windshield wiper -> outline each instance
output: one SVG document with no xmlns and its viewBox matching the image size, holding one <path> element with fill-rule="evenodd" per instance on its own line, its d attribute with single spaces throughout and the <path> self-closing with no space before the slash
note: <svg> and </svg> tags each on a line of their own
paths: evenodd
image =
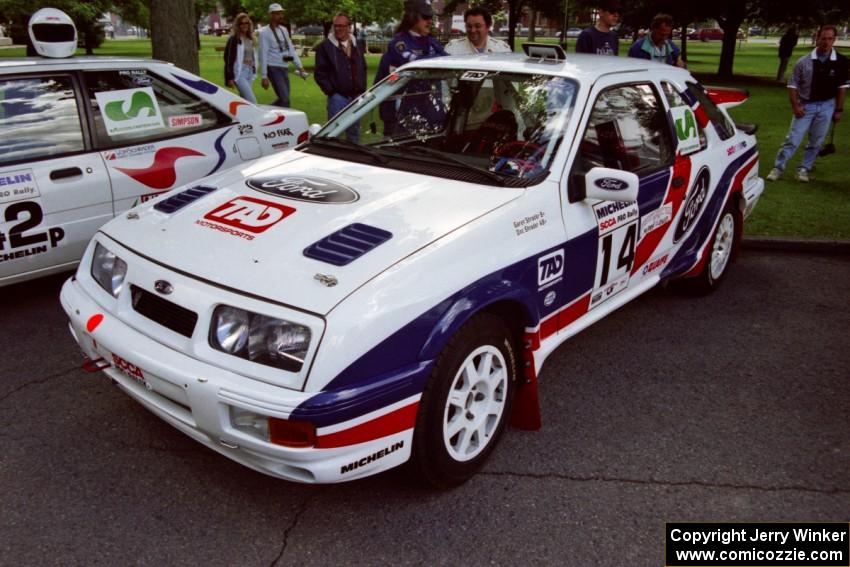
<svg viewBox="0 0 850 567">
<path fill-rule="evenodd" d="M 338 147 L 354 150 L 368 155 L 381 164 L 389 163 L 389 159 L 377 150 L 368 146 L 364 146 L 346 139 L 326 136 L 315 136 L 309 140 L 310 144 Z"/>
<path fill-rule="evenodd" d="M 472 165 L 453 155 L 431 148 L 423 146 L 415 146 L 417 147 L 406 148 L 405 157 L 410 158 L 416 158 L 418 154 L 425 154 L 437 158 L 442 161 L 449 161 L 463 168 L 463 169 L 477 173 L 495 182 L 499 185 L 504 186 L 505 182 L 505 178 L 493 172 Z M 393 148 L 391 151 L 401 153 L 400 149 Z"/>
</svg>

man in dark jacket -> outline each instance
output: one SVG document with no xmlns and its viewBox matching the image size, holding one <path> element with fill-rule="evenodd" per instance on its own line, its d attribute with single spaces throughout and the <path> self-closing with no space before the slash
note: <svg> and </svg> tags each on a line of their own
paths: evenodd
<svg viewBox="0 0 850 567">
<path fill-rule="evenodd" d="M 780 40 L 779 44 L 778 55 L 780 59 L 780 64 L 777 73 L 776 80 L 783 83 L 788 62 L 798 41 L 796 26 L 792 25 L 787 30 Z"/>
<path fill-rule="evenodd" d="M 354 37 L 350 32 L 350 19 L 346 14 L 340 13 L 333 18 L 333 33 L 320 43 L 316 52 L 315 79 L 321 89 L 327 97 L 327 112 L 329 120 L 338 113 L 355 98 L 366 90 L 366 63 L 364 51 L 365 46 L 358 46 Z M 358 142 L 360 131 L 358 123 L 347 129 L 346 136 L 349 141 Z"/>
<path fill-rule="evenodd" d="M 684 67 L 684 62 L 680 57 L 680 49 L 669 39 L 672 34 L 673 18 L 666 14 L 657 14 L 650 23 L 650 33 L 633 43 L 628 52 L 628 57 L 647 59 L 680 67 Z"/>
</svg>

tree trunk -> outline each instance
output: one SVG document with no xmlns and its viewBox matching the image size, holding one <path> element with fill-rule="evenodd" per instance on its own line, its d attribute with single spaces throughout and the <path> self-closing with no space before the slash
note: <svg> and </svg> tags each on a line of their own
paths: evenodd
<svg viewBox="0 0 850 567">
<path fill-rule="evenodd" d="M 536 38 L 536 29 L 537 11 L 533 5 L 530 9 L 529 20 L 529 25 L 528 42 L 534 42 Z"/>
<path fill-rule="evenodd" d="M 194 2 L 190 0 L 150 0 L 150 29 L 152 44 L 152 54 L 155 59 L 171 62 L 177 66 L 192 73 L 199 74 L 198 48 L 196 42 L 196 33 L 197 23 Z"/>
<path fill-rule="evenodd" d="M 513 52 L 515 44 L 516 26 L 520 16 L 523 0 L 508 0 L 509 5 L 508 18 L 509 31 L 508 38 L 508 44 Z"/>
<path fill-rule="evenodd" d="M 687 62 L 687 28 L 688 24 L 684 23 L 681 28 L 681 38 L 680 42 L 681 44 L 681 59 L 685 62 Z"/>
<path fill-rule="evenodd" d="M 731 78 L 733 75 L 733 67 L 737 38 L 737 32 L 744 18 L 738 19 L 728 18 L 719 23 L 724 32 L 721 55 L 718 70 L 718 76 L 725 78 Z"/>
</svg>

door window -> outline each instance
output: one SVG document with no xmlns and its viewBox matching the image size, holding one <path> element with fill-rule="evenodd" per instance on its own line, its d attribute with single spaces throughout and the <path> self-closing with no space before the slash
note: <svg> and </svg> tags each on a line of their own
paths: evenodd
<svg viewBox="0 0 850 567">
<path fill-rule="evenodd" d="M 704 110 L 719 136 L 722 140 L 726 140 L 735 135 L 735 127 L 722 111 L 714 104 L 701 85 L 690 82 L 687 85 L 688 92 L 699 101 L 700 105 Z"/>
<path fill-rule="evenodd" d="M 0 79 L 0 132 L 0 164 L 51 158 L 84 151 L 85 145 L 71 76 L 52 76 Z"/>
<path fill-rule="evenodd" d="M 584 174 L 594 167 L 605 167 L 629 171 L 641 176 L 671 165 L 673 155 L 673 146 L 666 114 L 656 91 L 650 84 L 631 84 L 616 86 L 603 91 L 596 100 L 580 144 L 579 153 L 575 162 L 574 173 Z"/>
<path fill-rule="evenodd" d="M 211 105 L 171 83 L 144 69 L 88 71 L 84 74 L 89 102 L 91 106 L 97 138 L 101 147 L 111 147 L 152 141 L 190 134 L 230 123 L 230 119 Z"/>
</svg>

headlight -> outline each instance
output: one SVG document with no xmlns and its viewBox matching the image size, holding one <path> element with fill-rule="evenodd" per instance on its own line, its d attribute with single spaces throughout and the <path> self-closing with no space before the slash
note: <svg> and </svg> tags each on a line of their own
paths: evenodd
<svg viewBox="0 0 850 567">
<path fill-rule="evenodd" d="M 91 275 L 99 284 L 102 288 L 116 298 L 122 290 L 127 270 L 127 264 L 101 244 L 97 242 L 91 266 Z"/>
<path fill-rule="evenodd" d="M 309 347 L 311 336 L 310 328 L 299 324 L 254 313 L 233 307 L 221 305 L 217 307 L 213 314 L 209 337 L 210 345 L 217 350 L 261 364 L 297 373 L 301 369 Z"/>
</svg>

